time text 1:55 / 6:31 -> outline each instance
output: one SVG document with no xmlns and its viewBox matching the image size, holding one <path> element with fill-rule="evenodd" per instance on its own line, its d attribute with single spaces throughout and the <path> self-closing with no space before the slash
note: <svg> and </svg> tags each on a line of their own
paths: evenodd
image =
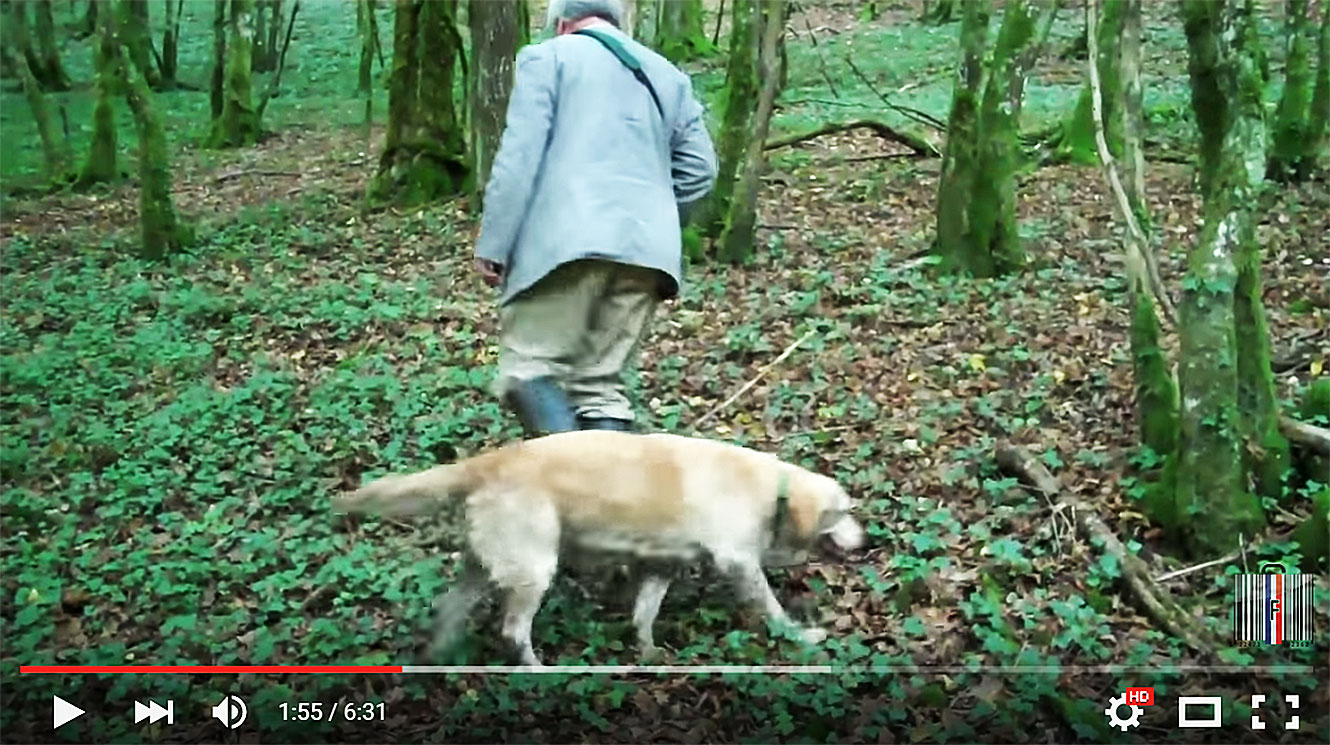
<svg viewBox="0 0 1330 745">
<path fill-rule="evenodd" d="M 283 721 L 309 722 L 342 720 L 352 722 L 384 721 L 386 711 L 384 702 L 345 703 L 340 701 L 326 704 L 321 702 L 281 703 L 280 708 Z"/>
</svg>

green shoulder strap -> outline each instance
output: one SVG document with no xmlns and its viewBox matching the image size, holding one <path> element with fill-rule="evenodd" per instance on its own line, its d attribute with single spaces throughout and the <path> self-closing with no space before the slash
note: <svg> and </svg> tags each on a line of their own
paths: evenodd
<svg viewBox="0 0 1330 745">
<path fill-rule="evenodd" d="M 640 62 L 624 48 L 620 41 L 612 36 L 588 29 L 582 29 L 573 33 L 594 38 L 613 53 L 621 62 L 646 88 L 650 94 L 659 114 L 664 118 L 663 110 L 660 100 L 654 87 L 643 70 Z"/>
</svg>

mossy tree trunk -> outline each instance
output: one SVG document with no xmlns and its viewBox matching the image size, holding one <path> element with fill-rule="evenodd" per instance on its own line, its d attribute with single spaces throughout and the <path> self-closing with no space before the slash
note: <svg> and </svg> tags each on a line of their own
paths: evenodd
<svg viewBox="0 0 1330 745">
<path fill-rule="evenodd" d="M 373 67 L 375 56 L 379 57 L 382 67 L 382 57 L 377 19 L 377 0 L 356 0 L 357 14 L 357 27 L 361 43 L 358 68 L 358 94 L 365 96 L 364 111 L 364 130 L 367 139 L 372 126 L 374 93 L 373 86 Z"/>
<path fill-rule="evenodd" d="M 1160 342 L 1162 328 L 1151 290 L 1147 267 L 1143 261 L 1131 260 L 1129 264 L 1130 301 L 1132 305 L 1130 336 L 1136 396 L 1136 408 L 1142 442 L 1162 457 L 1175 453 L 1178 437 L 1178 393 L 1169 362 Z M 1149 230 L 1150 220 L 1144 197 L 1144 165 L 1142 135 L 1144 129 L 1141 42 L 1142 18 L 1142 0 L 1109 0 L 1120 4 L 1115 45 L 1117 59 L 1108 63 L 1121 73 L 1115 99 L 1103 112 L 1106 144 L 1109 130 L 1117 129 L 1121 138 L 1121 155 L 1115 160 L 1122 165 L 1123 183 L 1129 207 L 1142 230 Z M 1105 66 L 1100 53 L 1096 69 L 1102 71 Z M 1107 99 L 1107 90 L 1101 93 Z M 1096 41 L 1103 36 L 1097 33 Z"/>
<path fill-rule="evenodd" d="M 1181 363 L 1179 377 L 1182 404 L 1175 476 L 1177 508 L 1190 530 L 1189 545 L 1199 553 L 1217 553 L 1231 548 L 1237 535 L 1254 535 L 1265 523 L 1258 500 L 1245 488 L 1243 423 L 1255 413 L 1243 410 L 1239 390 L 1245 353 L 1239 328 L 1240 263 L 1254 247 L 1244 246 L 1253 238 L 1250 210 L 1265 163 L 1259 103 L 1260 78 L 1257 61 L 1243 42 L 1249 34 L 1249 20 L 1233 0 L 1182 0 L 1188 46 L 1193 108 L 1202 137 L 1200 169 L 1204 204 L 1204 227 L 1188 258 L 1179 323 Z"/>
<path fill-rule="evenodd" d="M 122 41 L 125 52 L 133 56 L 131 62 L 143 73 L 148 84 L 154 91 L 162 88 L 161 70 L 152 63 L 151 48 L 149 4 L 145 0 L 132 2 L 121 2 L 119 10 L 120 14 L 118 34 Z"/>
<path fill-rule="evenodd" d="M 1285 82 L 1276 115 L 1267 170 L 1269 177 L 1282 181 L 1301 181 L 1309 175 L 1316 153 L 1308 137 L 1310 126 L 1309 118 L 1313 79 L 1310 55 L 1311 42 L 1307 0 L 1288 0 L 1284 3 L 1285 17 Z"/>
<path fill-rule="evenodd" d="M 783 43 L 785 19 L 788 8 L 787 0 L 763 0 L 752 17 L 760 29 L 760 35 L 755 28 L 753 35 L 761 39 L 758 55 L 758 77 L 761 87 L 743 162 L 743 170 L 734 186 L 723 231 L 719 239 L 721 259 L 733 263 L 743 262 L 751 255 L 755 238 L 758 197 L 761 185 L 760 178 L 765 163 L 764 146 L 780 85 L 780 48 Z"/>
<path fill-rule="evenodd" d="M 986 64 L 985 42 L 990 6 L 988 0 L 962 3 L 961 60 L 953 90 L 953 102 L 939 188 L 936 254 L 940 255 L 942 270 L 980 277 L 992 277 L 1019 269 L 1025 263 L 1015 219 L 1015 175 L 1019 159 L 1019 116 L 1026 74 L 1034 61 L 1036 19 L 1027 0 L 1011 0 L 1006 3 L 1002 24 Z M 1050 2 L 1038 5 L 1044 18 L 1056 7 Z"/>
<path fill-rule="evenodd" d="M 212 66 L 210 76 L 210 121 L 214 122 L 220 119 L 224 106 L 224 93 L 226 54 L 226 19 L 229 0 L 214 0 Z"/>
<path fill-rule="evenodd" d="M 472 58 L 469 67 L 473 80 L 469 87 L 470 95 L 471 160 L 475 174 L 471 208 L 477 213 L 481 210 L 484 190 L 493 156 L 497 149 L 503 130 L 509 95 L 513 81 L 515 57 L 520 37 L 519 25 L 521 0 L 469 0 L 468 11 Z"/>
<path fill-rule="evenodd" d="M 172 89 L 177 85 L 179 32 L 184 0 L 164 0 L 166 23 L 163 33 L 161 64 L 161 75 L 163 88 Z"/>
<path fill-rule="evenodd" d="M 10 4 L 5 10 L 2 27 L 6 46 L 14 51 L 15 65 L 21 81 L 22 89 L 38 130 L 38 134 L 41 142 L 47 176 L 54 180 L 62 179 L 67 161 L 64 143 L 58 137 L 42 86 L 33 67 L 35 56 L 31 51 L 27 14 L 21 4 Z"/>
<path fill-rule="evenodd" d="M 70 89 L 70 79 L 62 64 L 56 34 L 52 8 L 53 0 L 34 0 L 33 5 L 35 19 L 36 53 L 38 57 L 41 71 L 39 78 L 45 91 L 65 91 Z"/>
<path fill-rule="evenodd" d="M 459 125 L 454 100 L 454 68 L 462 47 L 456 26 L 456 0 L 398 0 L 395 8 L 392 70 L 389 81 L 389 118 L 384 148 L 377 172 L 369 185 L 368 196 L 372 204 L 416 205 L 455 195 L 468 188 L 467 146 Z"/>
<path fill-rule="evenodd" d="M 753 0 L 731 0 L 731 22 L 721 124 L 717 144 L 718 172 L 713 192 L 694 218 L 701 232 L 712 238 L 718 238 L 724 228 L 724 218 L 728 213 L 737 172 L 745 154 L 750 137 L 750 123 L 758 101 L 758 68 L 757 3 Z"/>
<path fill-rule="evenodd" d="M 222 97 L 222 112 L 213 122 L 208 144 L 214 148 L 242 147 L 254 144 L 260 135 L 260 124 L 252 93 L 251 46 L 254 34 L 255 0 L 230 0 L 228 12 L 228 34 Z"/>
<path fill-rule="evenodd" d="M 1122 85 L 1121 57 L 1118 48 L 1126 0 L 1103 0 L 1100 4 L 1099 17 L 1096 22 L 1098 57 L 1097 64 L 1102 90 L 1107 143 L 1111 154 L 1118 159 L 1122 154 L 1122 134 L 1116 110 Z M 1090 92 L 1087 84 L 1081 91 L 1076 105 L 1071 115 L 1063 124 L 1058 149 L 1059 156 L 1078 164 L 1097 164 L 1098 160 L 1094 138 L 1094 125 L 1091 112 Z"/>
<path fill-rule="evenodd" d="M 110 182 L 118 178 L 117 157 L 118 139 L 114 116 L 113 100 L 120 92 L 124 71 L 122 57 L 114 26 L 114 13 L 102 13 L 97 17 L 98 30 L 94 52 L 96 99 L 93 120 L 93 132 L 87 158 L 78 176 L 78 185 L 83 188 L 93 184 Z"/>
<path fill-rule="evenodd" d="M 254 19 L 254 34 L 251 49 L 251 73 L 271 72 L 272 68 L 272 61 L 269 53 L 268 24 L 268 8 L 277 0 L 256 0 Z"/>
<path fill-rule="evenodd" d="M 694 59 L 711 51 L 711 45 L 704 28 L 705 14 L 702 0 L 667 0 L 660 4 L 656 25 L 654 47 L 661 54 L 676 64 Z"/>
<path fill-rule="evenodd" d="M 1321 23 L 1317 37 L 1318 63 L 1309 119 L 1307 140 L 1314 157 L 1323 157 L 1330 148 L 1330 5 L 1323 0 L 1321 14 Z"/>
<path fill-rule="evenodd" d="M 149 259 L 160 259 L 178 251 L 192 243 L 192 232 L 176 213 L 171 191 L 172 183 L 165 130 L 152 102 L 152 93 L 145 73 L 133 61 L 147 57 L 129 46 L 146 42 L 147 34 L 118 34 L 126 53 L 125 76 L 122 82 L 127 102 L 132 113 L 139 141 L 139 155 L 141 255 Z M 131 4 L 134 0 L 120 0 L 123 5 Z"/>
</svg>

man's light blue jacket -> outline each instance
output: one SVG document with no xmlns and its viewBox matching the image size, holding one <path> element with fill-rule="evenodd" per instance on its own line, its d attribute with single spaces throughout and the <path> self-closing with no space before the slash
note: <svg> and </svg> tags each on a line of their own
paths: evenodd
<svg viewBox="0 0 1330 745">
<path fill-rule="evenodd" d="M 583 258 L 601 258 L 662 271 L 662 296 L 677 293 L 682 273 L 680 212 L 709 193 L 717 173 L 715 152 L 689 78 L 667 60 L 608 24 L 592 26 L 593 30 L 616 37 L 641 64 L 660 98 L 663 120 L 648 91 L 609 49 L 593 38 L 569 33 L 521 49 L 516 60 L 516 77 L 507 112 L 506 125 L 485 192 L 481 231 L 475 255 L 506 266 L 500 301 L 504 304 L 561 264 Z"/>
</svg>

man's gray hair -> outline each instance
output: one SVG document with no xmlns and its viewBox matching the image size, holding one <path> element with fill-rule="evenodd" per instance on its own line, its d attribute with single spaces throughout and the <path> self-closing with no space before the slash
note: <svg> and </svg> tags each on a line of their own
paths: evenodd
<svg viewBox="0 0 1330 745">
<path fill-rule="evenodd" d="M 623 0 L 550 0 L 547 12 L 546 26 L 553 27 L 558 20 L 575 21 L 594 16 L 602 18 L 612 23 L 617 27 L 622 27 L 625 11 Z"/>
</svg>

